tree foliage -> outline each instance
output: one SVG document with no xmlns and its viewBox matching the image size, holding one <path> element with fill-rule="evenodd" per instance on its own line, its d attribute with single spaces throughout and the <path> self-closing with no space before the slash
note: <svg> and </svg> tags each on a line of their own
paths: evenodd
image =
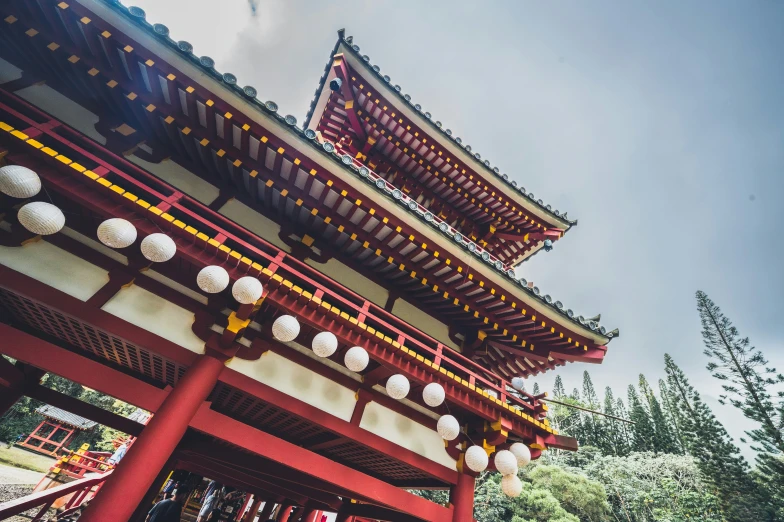
<svg viewBox="0 0 784 522">
<path fill-rule="evenodd" d="M 702 328 L 702 335 L 705 348 L 704 352 L 710 360 L 707 367 L 714 377 L 720 380 L 725 393 L 721 396 L 722 403 L 727 402 L 738 409 L 758 426 L 747 433 L 756 446 L 760 471 L 776 484 L 779 490 L 784 489 L 784 465 L 781 460 L 784 453 L 784 391 L 774 392 L 774 386 L 784 384 L 784 376 L 771 367 L 761 351 L 752 345 L 748 337 L 742 337 L 731 321 L 704 292 L 698 291 L 696 297 Z"/>
</svg>

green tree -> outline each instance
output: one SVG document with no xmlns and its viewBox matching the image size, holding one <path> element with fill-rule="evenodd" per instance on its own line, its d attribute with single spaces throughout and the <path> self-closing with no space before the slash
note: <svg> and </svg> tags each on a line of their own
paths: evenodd
<svg viewBox="0 0 784 522">
<path fill-rule="evenodd" d="M 623 455 L 627 454 L 628 450 L 628 444 L 624 425 L 625 423 L 612 418 L 605 419 L 606 431 L 605 444 L 602 449 L 606 454 Z M 611 388 L 608 386 L 605 390 L 605 395 L 603 408 L 603 412 L 607 415 L 614 417 L 621 417 L 620 412 L 617 411 L 615 399 Z"/>
<path fill-rule="evenodd" d="M 540 394 L 541 393 L 539 385 L 536 381 L 533 386 L 532 393 L 535 396 Z"/>
<path fill-rule="evenodd" d="M 553 395 L 555 399 L 560 399 L 567 396 L 566 394 L 562 379 L 559 374 L 555 379 L 553 389 Z"/>
<path fill-rule="evenodd" d="M 609 520 L 610 507 L 607 501 L 607 497 L 604 487 L 598 482 L 591 480 L 582 474 L 573 472 L 557 466 L 535 465 L 527 475 L 527 480 L 529 480 L 534 488 L 548 490 L 559 502 L 561 507 L 584 522 L 601 522 Z"/>
<path fill-rule="evenodd" d="M 668 421 L 660 404 L 643 374 L 639 375 L 639 387 L 642 398 L 647 401 L 647 407 L 654 428 L 653 443 L 652 449 L 656 452 L 673 453 L 678 453 L 677 445 L 674 441 L 674 437 Z"/>
<path fill-rule="evenodd" d="M 672 391 L 673 407 L 682 412 L 680 424 L 688 453 L 694 457 L 700 470 L 709 482 L 715 487 L 719 501 L 728 520 L 732 522 L 774 520 L 770 500 L 764 491 L 752 479 L 748 471 L 748 466 L 723 426 L 715 417 L 710 409 L 701 399 L 700 395 L 691 385 L 683 372 L 668 354 L 665 354 L 665 367 L 668 385 Z"/>
<path fill-rule="evenodd" d="M 634 424 L 632 430 L 631 445 L 632 451 L 653 451 L 655 447 L 655 429 L 649 413 L 641 401 L 633 385 L 629 385 L 628 391 L 629 409 L 630 407 L 629 418 Z"/>
<path fill-rule="evenodd" d="M 602 448 L 606 448 L 606 434 L 603 420 L 598 416 L 592 413 L 586 413 L 583 417 L 584 444 L 591 445 Z M 584 407 L 593 411 L 598 411 L 601 406 L 590 376 L 588 372 L 584 370 L 583 377 L 583 381 L 582 400 Z"/>
<path fill-rule="evenodd" d="M 664 380 L 660 378 L 659 383 L 659 392 L 665 414 L 674 434 L 677 445 L 677 453 L 682 453 L 686 451 L 685 445 L 680 425 L 680 412 L 675 410 L 672 396 L 669 388 Z"/>
<path fill-rule="evenodd" d="M 624 450 L 619 454 L 626 455 L 631 451 L 631 447 L 633 434 L 633 425 L 621 422 L 619 425 L 619 430 L 622 436 L 622 444 L 620 447 Z M 628 411 L 620 396 L 616 401 L 615 411 L 616 411 L 618 417 L 632 421 L 631 420 Z"/>
<path fill-rule="evenodd" d="M 746 434 L 758 445 L 754 448 L 758 453 L 758 465 L 762 473 L 767 476 L 777 490 L 784 490 L 784 465 L 781 460 L 784 453 L 784 392 L 779 391 L 775 401 L 773 388 L 784 383 L 784 375 L 778 374 L 774 368 L 768 367 L 768 362 L 763 353 L 751 344 L 748 337 L 741 338 L 737 329 L 714 302 L 704 292 L 698 291 L 696 296 L 706 354 L 711 359 L 707 367 L 714 377 L 720 380 L 725 393 L 721 398 L 740 410 L 748 418 L 760 425 Z"/>
</svg>

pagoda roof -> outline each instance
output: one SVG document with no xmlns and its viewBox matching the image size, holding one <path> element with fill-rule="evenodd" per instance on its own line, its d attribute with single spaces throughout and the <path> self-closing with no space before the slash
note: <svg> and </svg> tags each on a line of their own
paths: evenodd
<svg viewBox="0 0 784 522">
<path fill-rule="evenodd" d="M 446 240 L 442 246 L 462 249 L 469 258 L 477 257 L 480 277 L 469 277 L 463 282 L 453 280 L 461 272 L 450 270 L 458 263 L 440 265 L 430 280 L 421 280 L 421 288 L 414 297 L 427 309 L 442 308 L 454 317 L 461 316 L 482 328 L 491 329 L 488 340 L 492 340 L 495 348 L 507 354 L 503 364 L 521 367 L 524 373 L 541 371 L 565 360 L 581 360 L 576 353 L 567 355 L 561 350 L 568 348 L 576 350 L 601 347 L 619 334 L 600 325 L 597 318 L 587 319 L 566 308 L 562 303 L 543 293 L 523 278 L 518 278 L 512 266 L 503 263 L 476 243 L 467 239 L 427 209 L 400 192 L 395 186 L 382 179 L 366 166 L 347 154 L 341 154 L 332 142 L 319 142 L 316 131 L 300 129 L 294 116 L 280 116 L 276 102 L 258 100 L 256 89 L 250 86 L 239 88 L 234 74 L 215 71 L 213 59 L 205 56 L 197 58 L 190 43 L 173 41 L 166 26 L 147 23 L 143 9 L 124 6 L 118 2 L 104 0 L 99 2 L 118 12 L 180 56 L 249 107 L 277 121 L 280 128 L 297 139 L 297 146 L 329 159 L 334 171 L 350 173 L 347 177 L 407 210 L 400 214 L 421 223 L 431 236 L 441 235 Z M 535 365 L 521 366 L 520 360 L 535 355 L 521 351 L 521 347 L 533 351 L 533 341 L 527 346 L 524 340 L 529 334 L 537 340 L 537 346 L 554 349 L 552 358 L 544 357 Z M 231 158 L 233 151 L 227 148 L 216 153 L 222 157 Z M 235 112 L 234 123 L 241 124 L 242 115 Z M 153 104 L 145 107 L 148 112 L 157 110 Z M 125 104 L 136 99 L 136 94 L 126 99 Z M 142 103 L 146 95 L 142 92 L 137 102 Z M 428 300 L 441 299 L 435 307 Z M 186 127 L 179 132 L 190 133 L 191 129 Z M 161 125 L 163 120 L 154 119 L 155 125 Z M 169 124 L 175 118 L 166 118 L 165 123 Z M 410 263 L 413 267 L 417 261 L 412 259 Z M 436 282 L 444 278 L 443 284 Z"/>
<path fill-rule="evenodd" d="M 118 11 L 159 40 L 186 57 L 192 63 L 211 77 L 219 81 L 234 94 L 251 103 L 255 109 L 284 123 L 291 133 L 356 177 L 365 181 L 381 195 L 397 201 L 424 224 L 437 230 L 452 242 L 481 259 L 493 270 L 519 285 L 525 300 L 549 309 L 566 321 L 581 329 L 585 329 L 596 336 L 602 337 L 604 344 L 620 334 L 618 329 L 611 330 L 599 323 L 600 314 L 592 318 L 587 318 L 568 308 L 560 301 L 545 293 L 524 278 L 517 276 L 513 267 L 502 263 L 476 243 L 466 238 L 450 227 L 444 230 L 443 222 L 425 208 L 409 199 L 403 194 L 398 198 L 394 186 L 387 182 L 380 183 L 381 179 L 365 166 L 349 155 L 343 154 L 330 142 L 319 142 L 316 133 L 309 129 L 298 127 L 296 118 L 291 115 L 281 116 L 277 103 L 271 100 L 264 102 L 258 99 L 258 90 L 252 86 L 238 87 L 236 75 L 229 73 L 221 73 L 216 70 L 214 60 L 208 56 L 197 57 L 191 44 L 185 41 L 176 41 L 172 39 L 166 26 L 159 23 L 152 24 L 146 20 L 146 14 L 143 9 L 133 6 L 128 7 L 115 0 L 100 1 Z M 359 57 L 358 46 L 354 45 L 351 36 L 338 39 L 335 50 L 343 43 L 352 45 L 351 50 Z M 331 66 L 329 62 L 319 84 L 319 92 L 323 87 Z M 477 163 L 491 173 L 496 174 L 493 169 L 476 159 Z M 554 216 L 558 216 L 537 202 L 533 202 Z M 392 88 L 395 93 L 408 103 L 404 95 Z M 434 123 L 426 118 L 435 129 L 442 130 Z M 313 103 L 306 119 L 312 116 Z M 363 62 L 369 63 L 369 59 L 362 57 Z M 572 220 L 571 224 L 576 225 L 578 220 Z M 381 74 L 376 69 L 371 69 L 374 73 Z M 511 188 L 511 182 L 504 180 Z M 565 219 L 565 213 L 558 218 Z M 444 135 L 449 136 L 445 129 Z"/>
<path fill-rule="evenodd" d="M 346 36 L 342 28 L 338 33 L 339 37 L 331 53 L 305 118 L 304 128 L 309 128 L 320 98 L 328 79 L 334 56 L 342 47 L 354 56 L 364 67 L 364 72 L 370 73 L 381 81 L 386 87 L 386 91 L 394 96 L 399 102 L 413 110 L 419 117 L 419 121 L 427 126 L 438 137 L 447 142 L 457 145 L 471 161 L 477 172 L 508 195 L 513 195 L 526 206 L 535 208 L 555 221 L 566 224 L 564 232 L 578 224 L 578 220 L 568 218 L 567 213 L 559 211 L 535 196 L 533 192 L 527 192 L 524 186 L 520 185 L 507 174 L 501 172 L 500 167 L 494 166 L 487 157 L 483 160 L 481 154 L 475 151 L 450 129 L 445 127 L 441 121 L 434 120 L 430 112 L 425 111 L 419 103 L 415 103 L 410 95 L 404 93 L 400 85 L 392 84 L 390 76 L 381 73 L 379 64 L 372 65 L 368 55 L 360 53 L 360 47 L 354 43 L 353 36 Z"/>
<path fill-rule="evenodd" d="M 88 430 L 94 427 L 97 423 L 88 419 L 53 406 L 49 405 L 45 405 L 36 409 L 36 413 L 37 413 L 45 417 L 73 427 L 80 430 Z"/>
</svg>

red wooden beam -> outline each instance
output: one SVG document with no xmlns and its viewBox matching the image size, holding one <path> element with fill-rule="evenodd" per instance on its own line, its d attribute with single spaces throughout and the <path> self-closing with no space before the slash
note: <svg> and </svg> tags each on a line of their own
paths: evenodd
<svg viewBox="0 0 784 522">
<path fill-rule="evenodd" d="M 149 411 L 156 411 L 167 394 L 167 392 L 109 367 L 105 365 L 64 349 L 5 324 L 0 323 L 0 337 L 3 341 L 0 345 L 0 353 L 4 354 L 46 371 L 66 378 Z"/>
<path fill-rule="evenodd" d="M 288 442 L 229 418 L 211 410 L 207 407 L 202 407 L 192 421 L 192 426 L 198 430 L 203 431 L 258 455 L 283 464 L 305 475 L 330 482 L 343 488 L 354 498 L 371 498 L 379 504 L 400 510 L 406 514 L 414 516 L 415 520 L 431 522 L 451 522 L 451 510 L 373 478 Z"/>
<path fill-rule="evenodd" d="M 341 92 L 346 103 L 344 107 L 352 128 L 360 141 L 364 144 L 368 140 L 364 130 L 356 115 L 354 94 L 352 88 L 351 80 L 344 59 L 342 55 L 335 55 L 333 63 L 333 69 L 342 82 L 341 88 Z"/>
<path fill-rule="evenodd" d="M 114 429 L 133 436 L 138 436 L 143 429 L 144 425 L 124 417 L 43 386 L 37 385 L 27 390 L 26 395 L 40 401 Z"/>
</svg>

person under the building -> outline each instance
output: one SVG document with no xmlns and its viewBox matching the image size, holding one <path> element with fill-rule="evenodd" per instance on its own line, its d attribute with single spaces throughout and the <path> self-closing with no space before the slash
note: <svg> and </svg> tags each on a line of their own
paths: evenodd
<svg viewBox="0 0 784 522">
<path fill-rule="evenodd" d="M 116 466 L 124 456 L 126 454 L 128 447 L 128 442 L 126 441 L 119 446 L 108 460 L 109 464 Z"/>
<path fill-rule="evenodd" d="M 216 508 L 222 496 L 222 485 L 219 483 L 213 480 L 208 485 L 204 495 L 204 500 L 198 514 L 197 522 L 206 522 L 215 508 Z"/>
<path fill-rule="evenodd" d="M 183 506 L 187 496 L 187 492 L 181 489 L 173 491 L 172 499 L 163 500 L 154 505 L 148 514 L 144 522 L 180 522 Z"/>
</svg>

